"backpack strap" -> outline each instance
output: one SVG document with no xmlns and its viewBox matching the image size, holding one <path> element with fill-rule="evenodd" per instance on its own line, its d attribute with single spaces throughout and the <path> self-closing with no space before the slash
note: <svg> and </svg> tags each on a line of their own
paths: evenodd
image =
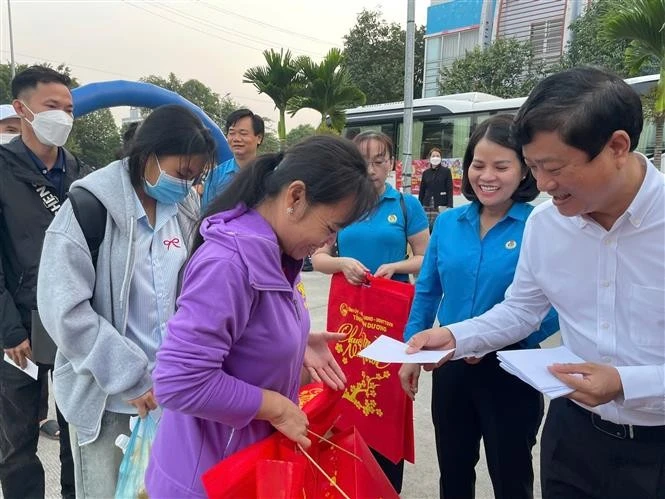
<svg viewBox="0 0 665 499">
<path fill-rule="evenodd" d="M 405 259 L 408 259 L 408 220 L 406 204 L 405 199 L 403 193 L 400 192 L 400 204 L 405 224 L 405 240 L 406 244 L 405 251 Z"/>
<path fill-rule="evenodd" d="M 106 225 L 107 211 L 103 204 L 92 193 L 86 189 L 81 187 L 75 187 L 69 190 L 68 198 L 71 204 L 75 216 L 82 230 L 92 257 L 93 266 L 96 267 L 99 249 L 104 237 Z"/>
</svg>

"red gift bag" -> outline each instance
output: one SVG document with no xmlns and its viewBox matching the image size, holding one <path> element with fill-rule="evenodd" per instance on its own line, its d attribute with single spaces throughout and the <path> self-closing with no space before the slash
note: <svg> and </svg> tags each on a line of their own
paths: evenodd
<svg viewBox="0 0 665 499">
<path fill-rule="evenodd" d="M 321 473 L 309 473 L 305 481 L 305 488 L 308 492 L 307 497 L 334 499 L 344 499 L 342 492 L 348 497 L 354 499 L 400 499 L 398 495 L 358 431 L 354 426 L 334 435 L 329 439 L 330 443 L 322 441 L 312 446 L 315 454 L 317 463 L 335 483 L 337 487 L 333 486 Z"/>
<path fill-rule="evenodd" d="M 400 365 L 379 363 L 356 355 L 382 334 L 402 341 L 414 294 L 414 287 L 410 284 L 369 275 L 367 283 L 359 286 L 349 284 L 343 274 L 339 273 L 332 276 L 328 307 L 327 330 L 344 333 L 346 338 L 336 343 L 332 352 L 347 377 L 347 386 L 340 404 L 341 415 L 334 427 L 343 430 L 355 426 L 369 446 L 395 463 L 402 459 L 414 462 L 413 406 L 401 387 L 398 374 Z"/>
</svg>

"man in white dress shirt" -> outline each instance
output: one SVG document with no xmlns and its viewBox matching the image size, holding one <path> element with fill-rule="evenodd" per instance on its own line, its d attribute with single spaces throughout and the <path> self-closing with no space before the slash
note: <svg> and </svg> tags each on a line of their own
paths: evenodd
<svg viewBox="0 0 665 499">
<path fill-rule="evenodd" d="M 519 261 L 509 297 L 486 313 L 468 321 L 423 331 L 410 339 L 410 350 L 456 348 L 453 358 L 478 357 L 521 340 L 535 330 L 552 304 L 559 314 L 563 344 L 587 362 L 549 367 L 554 375 L 575 390 L 568 397 L 552 400 L 541 441 L 541 478 L 543 498 L 665 498 L 665 177 L 642 155 L 635 152 L 644 121 L 639 96 L 617 76 L 593 68 L 577 68 L 547 77 L 534 89 L 515 117 L 515 133 L 522 145 L 525 160 L 537 180 L 539 189 L 554 198 L 535 208 L 527 222 Z"/>
</svg>

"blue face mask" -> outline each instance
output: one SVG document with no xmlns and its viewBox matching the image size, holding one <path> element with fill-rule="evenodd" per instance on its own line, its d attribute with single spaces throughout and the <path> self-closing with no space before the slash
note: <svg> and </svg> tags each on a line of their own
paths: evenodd
<svg viewBox="0 0 665 499">
<path fill-rule="evenodd" d="M 182 180 L 169 175 L 163 171 L 156 155 L 155 157 L 160 173 L 155 185 L 150 184 L 147 180 L 144 180 L 144 188 L 146 193 L 151 197 L 157 201 L 164 204 L 176 204 L 182 201 L 189 193 L 194 181 L 192 180 Z"/>
</svg>

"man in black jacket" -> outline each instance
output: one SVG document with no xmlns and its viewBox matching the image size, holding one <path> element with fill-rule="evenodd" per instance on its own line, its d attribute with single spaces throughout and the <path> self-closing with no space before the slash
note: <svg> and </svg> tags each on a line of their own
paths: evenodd
<svg viewBox="0 0 665 499">
<path fill-rule="evenodd" d="M 75 157 L 63 148 L 72 126 L 73 101 L 69 88 L 70 78 L 47 67 L 33 66 L 18 74 L 12 81 L 13 106 L 21 121 L 21 136 L 0 147 L 0 341 L 5 355 L 23 368 L 32 357 L 31 332 L 40 323 L 36 309 L 36 294 L 37 274 L 45 232 L 63 202 L 71 183 L 89 172 Z M 39 364 L 39 382 L 4 361 L 0 363 L 0 480 L 4 498 L 43 498 L 45 493 L 44 469 L 36 454 L 39 435 L 39 420 L 40 384 L 52 366 Z M 63 497 L 74 497 L 73 465 L 66 422 L 57 410 L 60 433 L 61 484 Z M 49 259 L 59 257 L 45 253 Z"/>
</svg>

